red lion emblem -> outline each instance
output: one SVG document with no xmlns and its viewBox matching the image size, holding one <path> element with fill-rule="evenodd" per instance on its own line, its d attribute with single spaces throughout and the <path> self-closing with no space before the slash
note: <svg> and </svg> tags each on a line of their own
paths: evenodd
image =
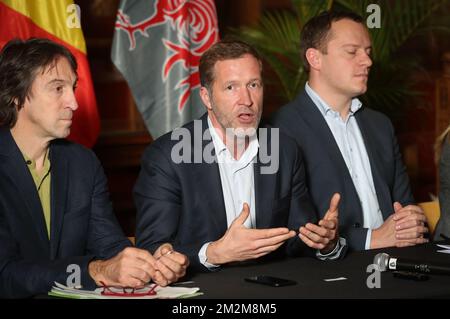
<svg viewBox="0 0 450 319">
<path fill-rule="evenodd" d="M 197 0 L 193 1 L 185 0 L 156 0 L 154 4 L 154 12 L 152 16 L 144 20 L 132 24 L 128 15 L 119 10 L 117 14 L 117 19 L 115 24 L 115 28 L 125 31 L 130 41 L 130 51 L 135 49 L 136 45 L 136 33 L 140 32 L 143 36 L 148 37 L 147 31 L 153 27 L 163 24 L 170 23 L 173 28 L 176 28 L 179 42 L 175 43 L 163 38 L 162 42 L 170 52 L 165 59 L 163 67 L 163 81 L 165 82 L 170 72 L 175 64 L 180 61 L 189 74 L 178 82 L 175 89 L 181 89 L 182 93 L 178 103 L 178 110 L 181 112 L 187 101 L 190 95 L 191 90 L 200 86 L 200 80 L 198 71 L 199 61 L 202 54 L 213 44 L 218 40 L 218 30 L 214 0 Z"/>
</svg>

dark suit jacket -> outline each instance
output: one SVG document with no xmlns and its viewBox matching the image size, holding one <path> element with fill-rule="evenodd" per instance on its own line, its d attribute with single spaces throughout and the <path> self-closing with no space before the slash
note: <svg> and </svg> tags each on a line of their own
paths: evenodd
<svg viewBox="0 0 450 319">
<path fill-rule="evenodd" d="M 81 284 L 86 288 L 94 288 L 95 284 L 88 274 L 87 265 L 94 258 L 110 258 L 130 244 L 124 235 L 113 214 L 108 196 L 107 183 L 102 167 L 93 152 L 79 145 L 63 140 L 56 140 L 51 142 L 49 154 L 51 165 L 51 235 L 48 239 L 42 208 L 36 188 L 26 163 L 9 130 L 1 127 L 0 135 L 0 297 L 24 297 L 47 293 L 55 281 L 65 284 L 68 276 L 67 268 L 71 263 L 81 266 Z"/>
<path fill-rule="evenodd" d="M 187 255 L 195 269 L 206 270 L 199 262 L 198 253 L 202 245 L 208 242 L 217 240 L 222 237 L 227 229 L 227 220 L 218 163 L 185 163 L 175 164 L 171 159 L 172 148 L 180 141 L 171 139 L 171 134 L 169 133 L 154 141 L 144 153 L 141 171 L 134 189 L 134 195 L 137 208 L 137 246 L 153 251 L 163 242 L 171 242 L 175 249 Z M 317 218 L 312 206 L 305 186 L 303 161 L 299 150 L 294 141 L 287 137 L 280 137 L 279 170 L 274 174 L 260 174 L 261 165 L 260 159 L 254 164 L 256 228 L 287 227 L 296 230 L 307 222 L 317 222 Z M 284 248 L 289 255 L 310 254 L 311 250 L 297 237 L 293 237 Z M 189 153 L 193 160 L 194 144 L 194 125 L 192 121 L 184 126 L 190 133 L 191 138 L 188 143 L 192 147 Z M 206 141 L 200 140 L 197 149 L 203 151 L 209 142 L 214 151 L 212 140 Z M 202 127 L 201 134 L 208 128 L 206 113 L 201 119 Z"/>
<path fill-rule="evenodd" d="M 441 214 L 435 230 L 434 236 L 434 240 L 442 240 L 441 233 L 445 236 L 450 237 L 450 143 L 448 135 L 443 144 L 439 162 L 439 184 L 440 182 L 439 198 L 440 210 Z"/>
<path fill-rule="evenodd" d="M 360 201 L 349 172 L 336 142 L 323 116 L 304 90 L 296 99 L 279 110 L 275 115 L 273 121 L 274 126 L 279 127 L 281 131 L 294 138 L 302 150 L 305 161 L 307 183 L 313 203 L 318 213 L 325 213 L 333 193 L 337 192 L 341 194 L 341 199 L 339 207 L 340 235 L 346 238 L 350 248 L 364 250 L 367 229 L 363 228 L 363 215 Z M 391 122 L 385 115 L 370 109 L 363 107 L 354 114 L 363 137 L 370 162 L 372 174 L 378 200 L 384 220 L 393 212 L 393 202 L 398 201 L 403 205 L 412 204 L 414 200 L 410 189 L 408 177 L 404 166 Z"/>
</svg>

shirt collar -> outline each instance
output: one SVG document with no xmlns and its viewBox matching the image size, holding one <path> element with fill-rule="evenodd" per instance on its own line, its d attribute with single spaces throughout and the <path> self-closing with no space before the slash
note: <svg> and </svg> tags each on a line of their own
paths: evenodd
<svg viewBox="0 0 450 319">
<path fill-rule="evenodd" d="M 209 115 L 208 114 L 207 120 L 208 126 L 214 145 L 216 154 L 219 156 L 221 153 L 227 150 L 226 146 L 223 142 L 223 141 L 218 134 L 211 122 Z"/>
<path fill-rule="evenodd" d="M 35 170 L 36 166 L 36 162 L 28 157 L 25 153 L 22 153 L 23 158 L 24 158 L 27 165 L 30 169 Z M 47 172 L 50 170 L 50 162 L 49 155 L 49 151 L 48 148 L 44 157 L 44 171 Z"/>
<path fill-rule="evenodd" d="M 308 81 L 305 85 L 305 90 L 306 92 L 312 100 L 324 117 L 325 117 L 328 112 L 330 112 L 337 113 L 310 87 Z M 362 105 L 361 101 L 357 98 L 353 98 L 351 101 L 350 110 L 350 116 L 357 112 L 362 106 Z"/>
<path fill-rule="evenodd" d="M 256 134 L 250 137 L 250 141 L 248 146 L 238 161 L 236 161 L 224 143 L 222 139 L 217 132 L 210 119 L 208 114 L 207 120 L 208 126 L 214 145 L 215 151 L 218 157 L 223 157 L 227 153 L 228 157 L 236 162 L 248 163 L 256 156 L 259 148 L 259 144 L 258 139 Z"/>
</svg>

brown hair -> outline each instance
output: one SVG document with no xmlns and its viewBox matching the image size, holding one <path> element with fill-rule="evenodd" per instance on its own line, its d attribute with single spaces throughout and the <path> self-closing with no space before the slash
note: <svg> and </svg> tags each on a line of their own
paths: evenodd
<svg viewBox="0 0 450 319">
<path fill-rule="evenodd" d="M 13 127 L 17 120 L 17 115 L 18 109 L 22 108 L 26 99 L 30 93 L 32 85 L 39 71 L 43 70 L 56 62 L 61 57 L 67 59 L 74 73 L 76 74 L 77 64 L 76 59 L 68 49 L 48 39 L 38 38 L 31 38 L 27 40 L 14 39 L 8 42 L 3 48 L 0 53 L 0 126 L 6 126 Z"/>
<path fill-rule="evenodd" d="M 262 62 L 260 56 L 255 49 L 248 44 L 238 40 L 227 39 L 218 42 L 209 48 L 201 57 L 199 67 L 200 79 L 201 85 L 209 90 L 214 80 L 214 66 L 219 61 L 234 59 L 238 59 L 247 54 L 251 55 L 257 59 L 260 65 L 262 72 Z"/>
<path fill-rule="evenodd" d="M 325 11 L 310 19 L 302 28 L 300 39 L 300 50 L 301 56 L 305 70 L 309 73 L 310 67 L 306 57 L 306 51 L 310 48 L 314 48 L 319 50 L 326 55 L 327 51 L 327 45 L 331 35 L 331 31 L 332 23 L 344 19 L 348 19 L 363 24 L 363 18 L 359 15 L 353 12 Z"/>
</svg>

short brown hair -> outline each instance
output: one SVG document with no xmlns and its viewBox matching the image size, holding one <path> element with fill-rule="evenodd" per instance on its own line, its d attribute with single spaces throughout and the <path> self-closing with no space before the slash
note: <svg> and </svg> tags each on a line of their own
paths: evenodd
<svg viewBox="0 0 450 319">
<path fill-rule="evenodd" d="M 216 43 L 207 50 L 202 56 L 200 60 L 199 67 L 200 81 L 202 86 L 207 88 L 209 90 L 214 80 L 214 67 L 217 62 L 232 59 L 237 59 L 247 54 L 251 55 L 257 59 L 260 65 L 261 70 L 262 72 L 262 61 L 260 56 L 253 47 L 246 43 L 238 40 L 226 39 Z"/>
<path fill-rule="evenodd" d="M 353 12 L 337 11 L 325 11 L 310 19 L 302 28 L 300 39 L 300 50 L 301 56 L 305 70 L 309 72 L 310 68 L 309 64 L 306 58 L 306 51 L 310 48 L 314 48 L 319 50 L 323 53 L 327 53 L 327 44 L 329 40 L 332 23 L 343 19 L 347 19 L 363 24 L 363 18 L 359 15 Z"/>
<path fill-rule="evenodd" d="M 30 93 L 32 85 L 37 75 L 39 70 L 43 70 L 53 64 L 60 58 L 66 58 L 71 66 L 73 72 L 77 75 L 77 63 L 75 58 L 67 48 L 48 39 L 40 38 L 31 38 L 27 40 L 14 39 L 8 42 L 3 48 L 0 53 L 0 126 L 6 126 L 13 127 L 17 120 L 17 110 L 23 107 L 26 99 Z"/>
</svg>

